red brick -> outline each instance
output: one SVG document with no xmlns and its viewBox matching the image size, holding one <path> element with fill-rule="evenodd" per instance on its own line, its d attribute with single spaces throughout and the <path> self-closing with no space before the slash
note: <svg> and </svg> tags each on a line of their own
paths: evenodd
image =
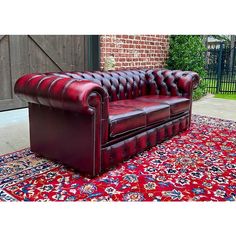
<svg viewBox="0 0 236 236">
<path fill-rule="evenodd" d="M 169 36 L 163 35 L 102 35 L 100 38 L 100 47 L 101 55 L 100 53 L 101 60 L 100 65 L 102 69 L 104 66 L 104 62 L 105 58 L 113 54 L 116 62 L 115 69 L 141 68 L 145 68 L 164 67 L 166 59 L 168 58 L 168 47 L 169 49 L 168 40 Z"/>
</svg>

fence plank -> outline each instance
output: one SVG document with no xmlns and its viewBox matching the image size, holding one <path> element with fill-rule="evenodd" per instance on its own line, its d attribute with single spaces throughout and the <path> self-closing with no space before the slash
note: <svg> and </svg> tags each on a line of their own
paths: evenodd
<svg viewBox="0 0 236 236">
<path fill-rule="evenodd" d="M 11 76 L 10 67 L 9 62 L 10 64 L 9 47 L 9 36 L 5 36 L 0 42 L 0 100 L 9 99 L 12 97 L 11 80 Z"/>
<path fill-rule="evenodd" d="M 60 70 L 62 70 L 62 71 L 67 69 L 63 63 L 60 56 L 59 55 L 53 48 L 51 44 L 50 44 L 48 40 L 45 40 L 45 37 L 41 36 L 32 35 L 28 36 L 33 40 L 44 53 L 53 61 Z"/>
<path fill-rule="evenodd" d="M 38 35 L 0 35 L 0 111 L 16 108 L 25 107 L 26 103 L 23 102 L 16 97 L 13 90 L 16 80 L 24 74 L 51 71 L 62 71 L 60 70 L 68 71 L 72 70 L 79 71 L 83 71 L 87 65 L 88 53 L 86 45 L 87 39 L 91 36 L 75 35 Z"/>
<path fill-rule="evenodd" d="M 0 42 L 5 36 L 7 35 L 0 35 Z"/>
</svg>

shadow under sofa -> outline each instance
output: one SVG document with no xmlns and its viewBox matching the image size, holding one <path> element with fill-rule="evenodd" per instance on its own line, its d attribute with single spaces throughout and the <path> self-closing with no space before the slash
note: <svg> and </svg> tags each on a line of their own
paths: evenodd
<svg viewBox="0 0 236 236">
<path fill-rule="evenodd" d="M 34 74 L 27 74 L 18 79 L 15 85 L 15 93 L 22 99 L 29 103 L 30 140 L 31 150 L 47 158 L 61 163 L 71 167 L 83 174 L 93 177 L 126 160 L 134 155 L 163 141 L 189 128 L 191 121 L 192 93 L 199 83 L 198 73 L 175 70 L 155 69 L 144 70 L 128 70 L 108 72 L 65 72 Z"/>
</svg>

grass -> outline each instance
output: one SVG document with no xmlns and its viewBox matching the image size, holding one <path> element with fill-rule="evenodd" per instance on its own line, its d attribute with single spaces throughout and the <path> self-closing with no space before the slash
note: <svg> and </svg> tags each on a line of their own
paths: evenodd
<svg viewBox="0 0 236 236">
<path fill-rule="evenodd" d="M 224 79 L 223 77 L 223 82 L 220 89 L 222 91 L 235 91 L 235 93 L 216 93 L 216 88 L 213 87 L 216 87 L 217 80 L 216 78 L 211 80 L 209 80 L 205 79 L 204 82 L 206 83 L 207 87 L 211 87 L 212 88 L 208 88 L 207 91 L 213 94 L 215 98 L 219 98 L 232 100 L 236 100 L 236 79 L 234 76 L 234 80 L 229 81 L 232 83 L 226 83 L 227 79 L 226 76 Z"/>
<path fill-rule="evenodd" d="M 215 94 L 215 96 L 213 97 L 218 98 L 227 99 L 232 100 L 236 100 L 236 94 Z"/>
</svg>

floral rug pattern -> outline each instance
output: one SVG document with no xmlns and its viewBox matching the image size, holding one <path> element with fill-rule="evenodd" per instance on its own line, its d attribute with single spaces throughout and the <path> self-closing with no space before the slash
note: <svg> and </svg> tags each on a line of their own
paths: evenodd
<svg viewBox="0 0 236 236">
<path fill-rule="evenodd" d="M 63 166 L 47 160 L 34 154 L 28 149 L 0 156 L 0 201 L 236 201 L 236 122 L 209 117 L 193 115 L 193 120 L 190 130 L 186 131 L 175 137 L 137 155 L 137 156 L 96 178 L 92 179 L 80 176 L 80 174 Z"/>
</svg>

